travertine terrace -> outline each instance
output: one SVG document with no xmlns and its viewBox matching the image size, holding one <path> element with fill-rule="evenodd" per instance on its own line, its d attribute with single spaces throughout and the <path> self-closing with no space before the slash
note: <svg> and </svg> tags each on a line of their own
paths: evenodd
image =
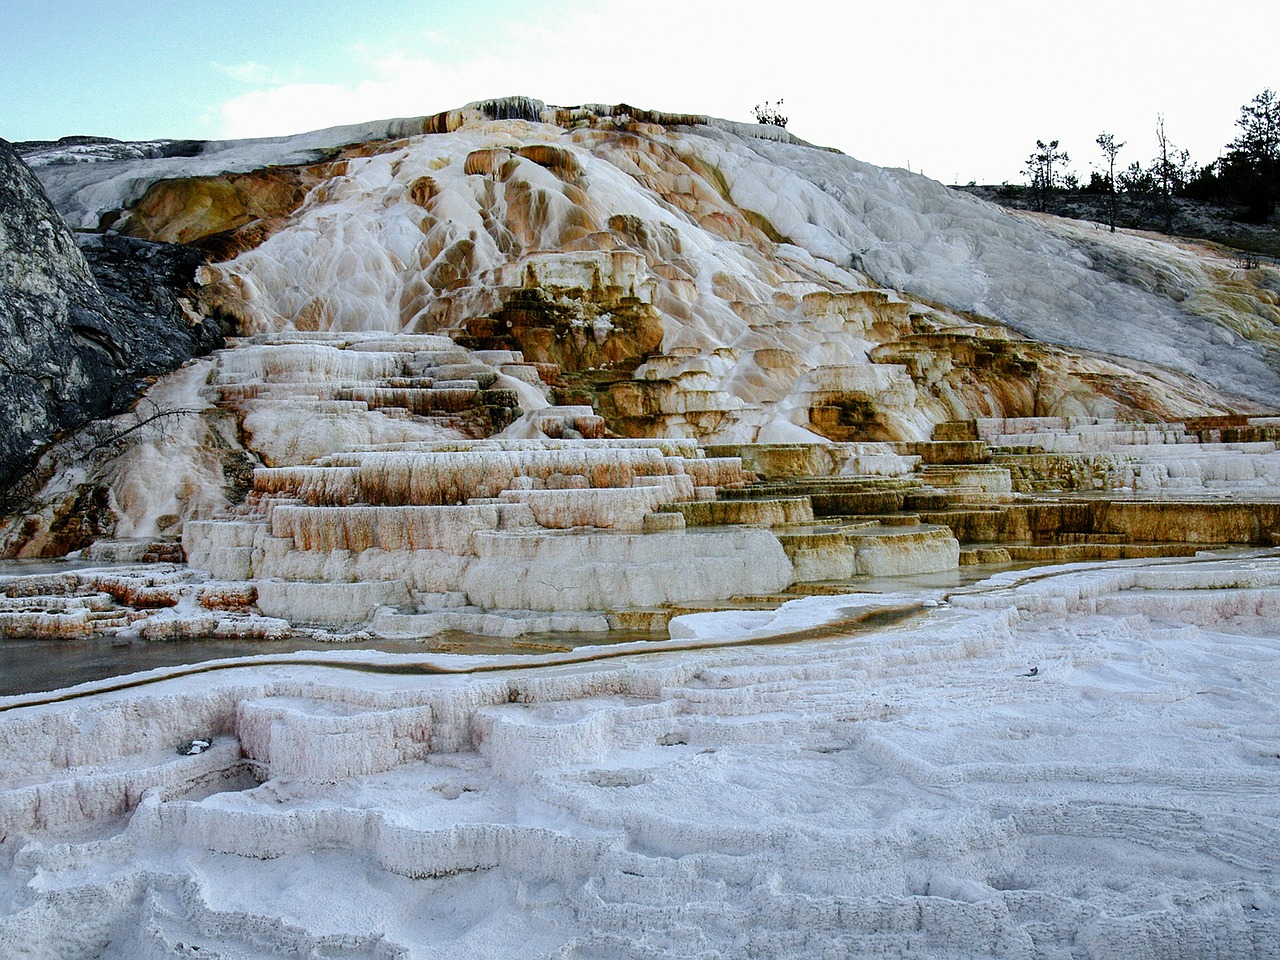
<svg viewBox="0 0 1280 960">
<path fill-rule="evenodd" d="M 1280 572 L 1274 557 L 1087 565 L 995 579 L 963 591 L 806 598 L 771 612 L 705 613 L 673 621 L 671 642 L 581 652 L 574 658 L 395 657 L 337 653 L 244 659 L 187 677 L 173 671 L 54 694 L 0 699 L 1 952 L 11 956 L 74 958 L 192 955 L 262 959 L 289 953 L 361 958 L 652 956 L 689 954 L 812 956 L 870 951 L 910 958 L 948 956 L 1121 958 L 1271 955 L 1277 936 L 1277 625 Z"/>
<path fill-rule="evenodd" d="M 0 955 L 83 960 L 301 955 L 350 958 L 973 956 L 1079 960 L 1273 956 L 1280 938 L 1279 729 L 1280 482 L 1280 276 L 1199 247 L 1007 213 L 907 172 L 874 168 L 768 128 L 618 106 L 558 108 L 517 97 L 425 117 L 188 150 L 36 150 L 27 156 L 73 229 L 190 245 L 208 256 L 185 310 L 226 330 L 227 346 L 151 383 L 137 409 L 59 440 L 36 465 L 2 539 L 8 557 L 76 560 L 0 575 L 0 633 L 45 650 L 62 638 L 152 640 L 307 641 L 306 653 L 246 656 L 0 699 Z M 353 640 L 414 646 L 412 654 L 342 649 Z"/>
<path fill-rule="evenodd" d="M 186 557 L 165 606 L 106 611 L 93 578 L 61 580 L 47 603 L 10 604 L 6 630 L 131 628 L 177 636 L 217 630 L 276 635 L 289 629 L 430 636 L 450 628 L 507 633 L 660 625 L 692 603 L 772 604 L 809 582 L 953 570 L 962 562 L 1105 555 L 1106 542 L 1132 543 L 1114 555 L 1172 551 L 1175 544 L 1265 543 L 1274 525 L 1268 517 L 1128 522 L 1145 508 L 1027 506 L 1018 496 L 1063 491 L 1197 496 L 1231 490 L 1263 497 L 1274 476 L 1274 429 L 1262 414 L 1280 382 L 1265 360 L 1275 348 L 1275 278 L 1187 249 L 1124 236 L 1111 240 L 1003 212 L 898 171 L 883 171 L 793 140 L 785 131 L 619 107 L 555 108 L 521 99 L 480 103 L 447 114 L 264 142 L 214 145 L 193 157 L 36 167 L 72 225 L 200 246 L 209 253 L 197 309 L 239 333 L 226 349 L 156 384 L 145 403 L 173 417 L 119 445 L 52 450 L 38 472 L 45 487 L 7 532 L 15 556 Z M 774 475 L 779 455 L 806 465 Z M 1229 439 L 1242 424 L 1253 441 Z"/>
</svg>

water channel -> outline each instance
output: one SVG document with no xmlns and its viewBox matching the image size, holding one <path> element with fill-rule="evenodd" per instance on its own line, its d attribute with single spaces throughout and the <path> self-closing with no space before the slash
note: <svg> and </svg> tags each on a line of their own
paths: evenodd
<svg viewBox="0 0 1280 960">
<path fill-rule="evenodd" d="M 277 655 L 311 650 L 321 659 L 337 650 L 372 650 L 401 654 L 534 655 L 569 651 L 579 647 L 607 645 L 666 638 L 666 633 L 631 630 L 590 633 L 539 634 L 509 639 L 454 632 L 417 640 L 374 639 L 330 644 L 306 638 L 268 641 L 209 637 L 158 641 L 117 637 L 55 639 L 28 637 L 0 637 L 0 697 L 59 690 L 79 684 L 161 668 L 187 666 L 228 658 Z M 830 592 L 923 594 L 967 586 L 1003 571 L 1032 567 L 1036 564 L 971 565 L 940 573 L 880 578 L 866 578 L 824 585 Z M 34 564 L 0 562 L 0 576 L 46 573 L 105 565 L 57 561 Z"/>
</svg>

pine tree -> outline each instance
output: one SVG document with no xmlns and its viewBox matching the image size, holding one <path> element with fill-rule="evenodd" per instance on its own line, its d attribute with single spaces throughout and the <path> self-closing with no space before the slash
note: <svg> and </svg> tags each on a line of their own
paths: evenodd
<svg viewBox="0 0 1280 960">
<path fill-rule="evenodd" d="M 1280 193 L 1280 97 L 1270 89 L 1266 89 L 1241 108 L 1241 117 L 1236 121 L 1242 132 L 1229 146 L 1230 151 L 1223 161 L 1223 173 L 1237 199 L 1246 205 L 1248 219 L 1262 223 L 1274 212 Z"/>
<path fill-rule="evenodd" d="M 1069 163 L 1069 157 L 1065 151 L 1059 151 L 1059 141 L 1055 139 L 1047 144 L 1040 140 L 1036 140 L 1036 149 L 1028 158 L 1025 164 L 1024 176 L 1028 177 L 1033 198 L 1037 210 L 1046 213 L 1051 195 L 1062 183 L 1062 174 L 1055 170 L 1055 166 Z"/>
</svg>

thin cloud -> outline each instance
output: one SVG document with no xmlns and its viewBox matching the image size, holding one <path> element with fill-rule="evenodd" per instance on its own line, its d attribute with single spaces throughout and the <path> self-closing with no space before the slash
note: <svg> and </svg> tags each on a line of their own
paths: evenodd
<svg viewBox="0 0 1280 960">
<path fill-rule="evenodd" d="M 450 109 L 478 99 L 524 91 L 495 79 L 502 74 L 498 61 L 475 62 L 461 68 L 403 54 L 396 54 L 383 58 L 369 69 L 371 78 L 352 85 L 333 83 L 290 83 L 247 92 L 223 102 L 205 121 L 216 137 L 232 139 L 283 135 L 338 125 L 401 116 L 419 116 Z"/>
<path fill-rule="evenodd" d="M 226 64 L 213 60 L 210 65 L 219 72 L 239 82 L 257 86 L 268 86 L 281 85 L 297 79 L 297 70 L 290 71 L 253 61 L 236 64 Z"/>
</svg>

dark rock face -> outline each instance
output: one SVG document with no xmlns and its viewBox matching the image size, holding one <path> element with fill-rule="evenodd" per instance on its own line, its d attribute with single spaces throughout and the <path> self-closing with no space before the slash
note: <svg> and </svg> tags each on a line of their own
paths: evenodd
<svg viewBox="0 0 1280 960">
<path fill-rule="evenodd" d="M 206 260 L 206 253 L 181 245 L 148 241 L 117 235 L 88 235 L 80 240 L 79 247 L 113 312 L 127 320 L 138 349 L 135 364 L 135 376 L 152 375 L 174 369 L 190 357 L 205 354 L 224 345 L 222 335 L 215 323 L 205 320 L 193 324 L 188 321 L 182 300 L 195 300 L 195 272 Z"/>
<path fill-rule="evenodd" d="M 5 414 L 0 419 L 0 486 L 9 484 L 26 469 L 40 448 L 63 432 L 92 419 L 125 409 L 134 399 L 145 377 L 171 370 L 191 356 L 221 345 L 221 334 L 210 323 L 189 321 L 178 300 L 191 285 L 198 259 L 184 249 L 121 238 L 94 238 L 88 245 L 88 261 L 29 168 L 7 142 L 0 139 L 0 400 Z"/>
<path fill-rule="evenodd" d="M 68 136 L 55 141 L 28 141 L 15 143 L 11 145 L 31 168 L 124 160 L 196 156 L 203 148 L 206 142 L 195 140 L 162 140 L 138 142 L 123 142 L 112 138 L 88 136 Z"/>
</svg>

